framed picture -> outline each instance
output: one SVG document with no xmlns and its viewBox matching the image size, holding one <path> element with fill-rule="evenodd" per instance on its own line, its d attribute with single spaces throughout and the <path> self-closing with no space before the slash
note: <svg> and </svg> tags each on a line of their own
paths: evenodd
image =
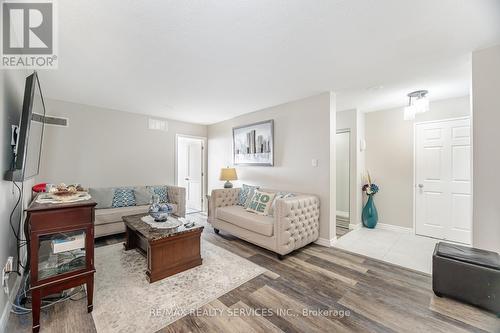
<svg viewBox="0 0 500 333">
<path fill-rule="evenodd" d="M 274 166 L 274 120 L 268 120 L 266 121 L 260 122 L 233 128 L 233 165 Z"/>
</svg>

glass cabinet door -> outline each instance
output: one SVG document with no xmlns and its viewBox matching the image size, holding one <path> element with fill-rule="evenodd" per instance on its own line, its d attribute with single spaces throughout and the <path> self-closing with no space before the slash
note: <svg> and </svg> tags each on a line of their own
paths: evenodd
<svg viewBox="0 0 500 333">
<path fill-rule="evenodd" d="M 59 232 L 47 235 L 39 236 L 38 259 L 38 280 L 46 279 L 58 275 L 78 270 L 85 269 L 86 265 L 86 250 L 85 246 L 86 240 L 86 234 L 85 230 L 78 230 L 67 232 Z"/>
</svg>

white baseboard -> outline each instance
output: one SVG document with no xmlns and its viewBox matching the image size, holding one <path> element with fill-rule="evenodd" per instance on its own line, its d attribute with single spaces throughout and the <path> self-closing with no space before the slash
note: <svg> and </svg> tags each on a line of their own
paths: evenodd
<svg viewBox="0 0 500 333">
<path fill-rule="evenodd" d="M 10 291 L 8 299 L 6 303 L 0 319 L 0 332 L 6 332 L 6 329 L 11 312 L 12 306 L 12 305 L 20 287 L 21 282 L 22 278 L 22 274 L 21 276 L 16 275 L 16 279 L 12 288 Z M 0 292 L 4 292 L 3 289 Z"/>
<path fill-rule="evenodd" d="M 315 244 L 317 244 L 321 246 L 330 247 L 331 247 L 336 243 L 337 239 L 336 235 L 334 238 L 330 239 L 322 238 L 318 238 L 315 242 Z"/>
<path fill-rule="evenodd" d="M 379 223 L 376 226 L 376 228 L 394 231 L 407 234 L 411 234 L 413 233 L 413 229 L 411 228 L 398 226 L 389 224 Z"/>
<path fill-rule="evenodd" d="M 349 225 L 349 229 L 352 230 L 356 230 L 361 228 L 362 226 L 362 224 L 360 223 L 354 224 L 350 223 Z"/>
</svg>

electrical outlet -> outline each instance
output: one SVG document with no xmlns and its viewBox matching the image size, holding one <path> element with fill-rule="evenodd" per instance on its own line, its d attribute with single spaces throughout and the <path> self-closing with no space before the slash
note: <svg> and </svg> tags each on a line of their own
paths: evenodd
<svg viewBox="0 0 500 333">
<path fill-rule="evenodd" d="M 8 272 L 11 272 L 13 269 L 13 259 L 15 259 L 11 256 L 9 257 L 8 258 L 5 266 L 5 270 Z"/>
<path fill-rule="evenodd" d="M 11 256 L 9 257 L 8 257 L 7 261 L 2 270 L 2 285 L 6 294 L 9 294 L 9 289 L 8 284 L 9 274 L 13 269 L 13 257 Z"/>
</svg>

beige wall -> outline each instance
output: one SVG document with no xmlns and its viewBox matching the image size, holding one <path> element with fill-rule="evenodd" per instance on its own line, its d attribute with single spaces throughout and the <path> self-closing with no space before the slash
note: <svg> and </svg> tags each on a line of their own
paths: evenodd
<svg viewBox="0 0 500 333">
<path fill-rule="evenodd" d="M 380 186 L 380 192 L 376 195 L 375 200 L 379 215 L 379 222 L 409 228 L 413 228 L 413 151 L 414 139 L 413 128 L 414 122 L 403 120 L 403 108 L 394 109 L 365 113 L 366 161 L 366 168 L 370 173 L 374 182 Z M 444 119 L 470 115 L 470 101 L 468 96 L 431 102 L 429 112 L 417 116 L 415 122 Z"/>
<path fill-rule="evenodd" d="M 275 163 L 274 167 L 238 166 L 237 171 L 239 179 L 234 185 L 239 187 L 242 183 L 259 185 L 269 188 L 317 194 L 321 199 L 320 238 L 331 239 L 329 218 L 330 186 L 330 115 L 331 109 L 330 92 L 288 103 L 237 117 L 233 119 L 208 126 L 208 143 L 209 157 L 208 162 L 209 184 L 209 190 L 223 187 L 223 182 L 218 180 L 219 173 L 221 168 L 232 164 L 232 131 L 233 127 L 270 119 L 274 119 L 274 141 Z M 318 167 L 312 167 L 311 159 L 318 159 Z"/>
<path fill-rule="evenodd" d="M 69 127 L 47 126 L 44 139 L 40 174 L 36 180 L 55 183 L 80 183 L 85 186 L 110 186 L 152 184 L 175 184 L 175 134 L 182 134 L 207 137 L 207 126 L 168 120 L 168 132 L 148 130 L 148 116 L 48 99 L 46 103 L 47 114 L 69 118 Z"/>
<path fill-rule="evenodd" d="M 500 44 L 494 47 L 472 53 L 473 122 L 473 246 L 493 251 L 500 252 L 500 206 L 497 201 L 500 184 L 499 172 L 500 156 L 498 145 L 500 141 L 500 133 L 499 129 L 500 119 Z"/>
</svg>

